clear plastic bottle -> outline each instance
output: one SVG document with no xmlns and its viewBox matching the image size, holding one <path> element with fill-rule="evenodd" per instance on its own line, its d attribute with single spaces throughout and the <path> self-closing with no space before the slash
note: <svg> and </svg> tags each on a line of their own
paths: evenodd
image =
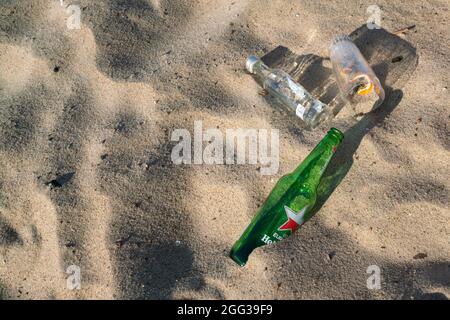
<svg viewBox="0 0 450 320">
<path fill-rule="evenodd" d="M 360 114 L 365 114 L 379 107 L 384 100 L 385 94 L 380 82 L 372 69 L 357 47 L 348 36 L 337 36 L 332 42 L 330 50 L 330 58 L 334 74 L 339 88 L 345 99 L 352 103 L 355 113 Z"/>
<path fill-rule="evenodd" d="M 316 99 L 302 86 L 293 80 L 289 74 L 279 69 L 272 69 L 263 63 L 262 60 L 255 56 L 249 56 L 246 63 L 247 70 L 258 77 L 265 89 L 281 103 L 286 106 L 296 114 L 304 123 L 306 127 L 313 129 L 320 123 L 326 120 L 330 115 L 327 105 Z"/>
</svg>

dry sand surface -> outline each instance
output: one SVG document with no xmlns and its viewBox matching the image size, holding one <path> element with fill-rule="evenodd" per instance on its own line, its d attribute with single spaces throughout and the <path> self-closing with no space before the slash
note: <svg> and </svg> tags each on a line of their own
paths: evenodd
<svg viewBox="0 0 450 320">
<path fill-rule="evenodd" d="M 376 1 L 381 8 L 383 28 L 392 31 L 416 24 L 405 38 L 417 47 L 419 64 L 389 114 L 366 129 L 361 137 L 346 136 L 347 145 L 357 140 L 354 152 L 344 155 L 352 161 L 348 173 L 317 215 L 286 241 L 254 251 L 246 267 L 240 269 L 228 256 L 229 250 L 280 177 L 294 169 L 328 130 L 326 124 L 311 132 L 300 129 L 290 115 L 276 110 L 259 94 L 260 87 L 243 68 L 248 54 L 264 54 L 281 44 L 298 53 L 314 53 L 326 57 L 330 41 L 338 34 L 349 33 L 368 21 L 367 7 L 375 1 L 221 1 L 109 0 L 94 1 L 44 0 L 23 1 L 1 0 L 0 5 L 0 299 L 198 298 L 203 299 L 268 299 L 339 298 L 412 299 L 450 297 L 449 150 L 450 8 L 449 1 Z M 176 127 L 192 130 L 197 119 L 207 128 L 274 128 L 280 130 L 280 167 L 277 175 L 262 176 L 257 165 L 174 165 L 171 160 L 171 134 Z M 81 10 L 81 29 L 68 29 L 65 5 L 78 4 Z M 72 265 L 80 266 L 82 281 L 80 290 L 68 290 L 66 269 Z M 369 265 L 381 267 L 381 290 L 369 290 L 366 285 Z M 332 124 L 347 131 L 349 122 L 340 116 Z"/>
</svg>

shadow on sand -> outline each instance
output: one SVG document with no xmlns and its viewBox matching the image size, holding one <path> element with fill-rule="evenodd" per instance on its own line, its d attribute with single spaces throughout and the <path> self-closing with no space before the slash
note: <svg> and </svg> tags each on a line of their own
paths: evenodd
<svg viewBox="0 0 450 320">
<path fill-rule="evenodd" d="M 351 33 L 350 36 L 374 70 L 381 82 L 385 90 L 386 96 L 384 103 L 376 110 L 368 114 L 344 132 L 345 137 L 342 144 L 331 161 L 325 173 L 318 191 L 318 199 L 312 214 L 316 213 L 327 200 L 334 190 L 345 177 L 353 164 L 353 157 L 364 136 L 373 128 L 382 124 L 385 118 L 396 108 L 403 96 L 401 86 L 407 81 L 414 71 L 418 62 L 416 50 L 409 42 L 383 29 L 370 30 L 364 25 Z M 330 59 L 312 54 L 297 55 L 285 47 L 279 46 L 261 58 L 270 67 L 283 69 L 315 96 L 333 108 L 335 115 L 347 104 L 341 97 L 331 69 L 326 62 Z M 272 98 L 268 97 L 269 104 Z"/>
<path fill-rule="evenodd" d="M 353 157 L 365 135 L 375 127 L 381 126 L 402 100 L 403 94 L 402 87 L 411 76 L 418 65 L 418 56 L 414 47 L 403 39 L 382 29 L 370 30 L 363 26 L 353 32 L 350 36 L 366 58 L 379 78 L 385 90 L 386 96 L 384 103 L 376 110 L 363 116 L 357 123 L 353 118 L 344 133 L 345 138 L 326 170 L 318 189 L 318 197 L 311 216 L 319 211 L 353 166 Z M 328 58 L 312 54 L 296 55 L 287 48 L 280 46 L 261 58 L 270 67 L 283 69 L 315 96 L 325 103 L 332 105 L 335 115 L 346 105 L 340 97 L 338 88 L 333 77 L 331 68 L 327 67 Z M 447 299 L 445 294 L 438 292 L 425 292 L 417 282 L 418 278 L 428 284 L 440 286 L 448 286 L 449 266 L 447 262 L 437 261 L 396 264 L 383 262 L 383 274 L 385 275 L 383 291 L 401 299 Z M 337 263 L 349 263 L 350 256 L 357 255 L 359 250 L 355 251 L 355 245 L 342 234 L 317 223 L 303 237 L 302 249 L 309 255 L 314 255 L 313 260 L 320 257 L 322 248 L 317 248 L 317 244 L 313 239 L 315 234 L 321 234 L 333 238 L 332 242 L 348 254 L 341 257 L 345 261 Z M 280 244 L 276 253 L 277 261 L 296 261 L 292 254 L 292 250 L 284 250 L 284 246 L 290 246 L 290 243 Z M 379 258 L 367 253 L 366 261 L 358 261 L 357 265 L 349 264 L 353 269 L 362 270 Z M 306 261 L 297 261 L 299 265 L 291 263 L 293 274 L 300 274 L 297 269 L 311 268 Z M 297 292 L 297 286 L 309 284 L 302 276 L 296 276 L 292 285 L 293 293 Z M 312 278 L 316 277 L 323 282 L 327 276 L 323 270 L 309 273 Z M 342 279 L 342 275 L 330 272 L 338 278 L 328 280 L 338 284 Z M 362 288 L 359 296 L 374 297 L 370 292 Z M 290 114 L 286 123 L 299 126 Z M 267 97 L 269 103 L 273 102 L 270 97 Z M 363 275 L 360 280 L 364 283 Z M 330 267 L 324 264 L 325 269 Z M 360 273 L 356 270 L 353 274 Z"/>
</svg>

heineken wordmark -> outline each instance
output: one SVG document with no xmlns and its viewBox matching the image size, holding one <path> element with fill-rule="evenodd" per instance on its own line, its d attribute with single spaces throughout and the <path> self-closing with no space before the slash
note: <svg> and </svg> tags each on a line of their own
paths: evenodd
<svg viewBox="0 0 450 320">
<path fill-rule="evenodd" d="M 327 166 L 337 148 L 342 141 L 344 135 L 337 129 L 333 127 L 302 163 L 291 173 L 282 177 L 273 189 L 262 207 L 251 222 L 238 241 L 236 242 L 231 250 L 230 256 L 235 262 L 242 266 L 246 263 L 250 254 L 255 248 L 282 240 L 290 236 L 294 231 L 311 217 L 310 213 L 315 203 L 317 194 L 316 193 L 318 185 Z"/>
</svg>

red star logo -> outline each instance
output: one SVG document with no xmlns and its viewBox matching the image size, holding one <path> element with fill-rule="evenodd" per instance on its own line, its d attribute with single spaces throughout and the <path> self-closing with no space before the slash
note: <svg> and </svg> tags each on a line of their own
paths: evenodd
<svg viewBox="0 0 450 320">
<path fill-rule="evenodd" d="M 293 210 L 286 206 L 284 206 L 285 211 L 288 218 L 287 222 L 285 223 L 281 226 L 279 228 L 280 231 L 284 231 L 291 230 L 291 232 L 294 232 L 298 227 L 304 223 L 304 217 L 307 207 L 306 205 L 302 210 L 301 210 L 297 213 L 293 211 Z"/>
</svg>

